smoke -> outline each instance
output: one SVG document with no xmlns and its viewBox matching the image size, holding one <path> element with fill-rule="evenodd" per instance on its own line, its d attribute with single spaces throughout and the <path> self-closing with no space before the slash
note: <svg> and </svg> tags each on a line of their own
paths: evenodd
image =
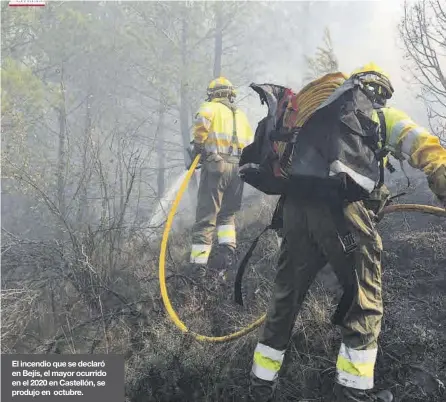
<svg viewBox="0 0 446 402">
<path fill-rule="evenodd" d="M 312 56 L 323 43 L 324 29 L 329 29 L 335 53 L 339 62 L 339 69 L 348 74 L 356 68 L 368 62 L 373 61 L 389 73 L 395 92 L 393 97 L 388 104 L 404 111 L 420 124 L 426 126 L 428 122 L 423 103 L 415 98 L 416 88 L 410 85 L 410 74 L 404 70 L 405 62 L 403 48 L 399 37 L 398 26 L 403 16 L 404 0 L 371 0 L 367 1 L 350 1 L 276 2 L 272 5 L 266 5 L 266 12 L 258 22 L 258 26 L 275 26 L 274 30 L 261 31 L 254 29 L 253 34 L 258 43 L 257 54 L 262 56 L 264 62 L 260 68 L 254 69 L 247 82 L 240 83 L 234 82 L 238 87 L 237 105 L 247 114 L 254 131 L 258 122 L 266 115 L 267 109 L 266 105 L 261 105 L 258 95 L 248 87 L 251 82 L 261 83 L 268 82 L 289 86 L 299 91 L 305 72 L 305 55 Z M 189 191 L 183 199 L 174 222 L 175 230 L 190 227 L 194 221 L 197 196 Z M 394 165 L 398 171 L 393 175 L 386 174 L 389 185 L 405 176 L 397 162 Z M 247 184 L 244 193 L 244 199 L 262 194 Z M 420 173 L 406 165 L 405 170 L 409 176 L 419 177 Z M 175 189 L 177 184 L 173 183 L 168 192 L 168 197 Z M 165 218 L 159 209 L 156 216 L 158 220 Z"/>
<path fill-rule="evenodd" d="M 276 22 L 277 31 L 270 40 L 261 42 L 260 50 L 264 55 L 264 64 L 262 72 L 252 77 L 252 81 L 259 83 L 270 82 L 292 87 L 297 90 L 301 87 L 305 68 L 303 51 L 308 52 L 310 57 L 322 43 L 325 28 L 329 28 L 335 53 L 338 59 L 340 70 L 348 74 L 356 68 L 371 61 L 378 63 L 390 76 L 396 92 L 388 104 L 406 112 L 421 125 L 428 125 L 425 108 L 422 102 L 416 99 L 416 88 L 410 84 L 410 74 L 402 69 L 406 64 L 398 32 L 398 26 L 403 16 L 403 0 L 372 0 L 370 1 L 319 1 L 311 2 L 307 22 L 302 20 L 302 14 L 305 10 L 304 2 L 278 2 L 290 15 L 289 19 L 280 24 Z M 266 108 L 261 106 L 257 95 L 245 85 L 238 91 L 246 97 L 240 105 L 245 108 L 254 127 L 259 120 L 265 116 Z M 272 14 L 263 22 L 270 26 L 275 18 L 283 18 L 281 13 L 277 12 Z"/>
</svg>

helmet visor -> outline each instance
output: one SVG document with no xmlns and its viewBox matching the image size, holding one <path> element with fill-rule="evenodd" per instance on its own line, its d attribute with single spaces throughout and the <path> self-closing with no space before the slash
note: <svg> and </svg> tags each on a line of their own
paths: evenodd
<svg viewBox="0 0 446 402">
<path fill-rule="evenodd" d="M 376 95 L 386 98 L 384 99 L 389 99 L 392 97 L 394 90 L 388 78 L 381 74 L 376 72 L 362 72 L 354 75 L 359 79 L 373 91 Z"/>
</svg>

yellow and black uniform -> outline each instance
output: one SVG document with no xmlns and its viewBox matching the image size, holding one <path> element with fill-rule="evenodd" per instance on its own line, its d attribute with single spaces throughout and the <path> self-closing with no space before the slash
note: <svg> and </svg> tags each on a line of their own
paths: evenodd
<svg viewBox="0 0 446 402">
<path fill-rule="evenodd" d="M 193 229 L 192 248 L 190 258 L 191 263 L 203 265 L 207 263 L 211 251 L 212 239 L 215 227 L 217 227 L 218 244 L 226 245 L 235 249 L 236 245 L 235 213 L 240 210 L 243 191 L 243 183 L 238 175 L 238 165 L 240 154 L 244 147 L 253 141 L 253 133 L 245 114 L 226 99 L 218 97 L 205 102 L 201 106 L 196 116 L 194 124 L 194 147 L 200 149 L 203 155 L 196 213 L 196 222 Z"/>
<path fill-rule="evenodd" d="M 344 289 L 344 294 L 349 293 L 354 297 L 341 299 L 334 322 L 341 327 L 342 339 L 337 360 L 336 392 L 339 401 L 392 401 L 390 397 L 372 398 L 367 391 L 374 387 L 374 369 L 377 353 L 377 342 L 380 331 L 383 312 L 381 275 L 381 254 L 383 249 L 380 236 L 375 227 L 376 217 L 363 201 L 348 204 L 343 211 L 345 224 L 357 240 L 358 247 L 353 253 L 346 255 L 339 242 L 337 227 L 328 201 L 308 201 L 287 196 L 283 206 L 283 238 L 275 283 L 275 289 L 272 303 L 268 312 L 264 329 L 254 354 L 251 378 L 251 397 L 253 401 L 270 401 L 291 335 L 295 320 L 310 286 L 321 268 L 330 263 Z M 425 172 L 431 189 L 441 201 L 446 202 L 446 149 L 441 146 L 439 139 L 411 120 L 405 113 L 393 108 L 382 106 L 387 134 L 387 145 L 397 157 L 407 159 L 410 165 Z"/>
<path fill-rule="evenodd" d="M 441 201 L 446 202 L 446 178 L 444 170 L 446 163 L 446 154 L 445 150 L 441 145 L 438 137 L 430 134 L 428 130 L 416 124 L 406 113 L 391 107 L 385 107 L 381 109 L 384 115 L 386 125 L 387 139 L 387 145 L 394 155 L 402 159 L 406 159 L 411 166 L 423 171 L 427 175 L 431 189 Z M 376 116 L 375 121 L 379 122 Z"/>
</svg>

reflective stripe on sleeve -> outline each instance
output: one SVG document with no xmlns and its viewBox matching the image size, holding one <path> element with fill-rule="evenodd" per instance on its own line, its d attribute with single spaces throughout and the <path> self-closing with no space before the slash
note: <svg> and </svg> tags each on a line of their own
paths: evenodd
<svg viewBox="0 0 446 402">
<path fill-rule="evenodd" d="M 404 155 L 409 158 L 412 154 L 412 146 L 422 133 L 426 132 L 425 128 L 420 127 L 416 127 L 408 131 L 401 144 L 401 150 Z"/>
<path fill-rule="evenodd" d="M 418 138 L 424 133 L 429 133 L 426 129 L 417 125 L 416 123 L 411 120 L 406 119 L 398 122 L 394 125 L 391 132 L 389 141 L 389 145 L 395 149 L 403 154 L 405 158 L 411 158 L 413 151 L 413 146 Z"/>
<path fill-rule="evenodd" d="M 411 125 L 413 125 L 413 121 L 405 119 L 407 120 L 402 120 L 395 124 L 394 124 L 390 133 L 389 139 L 388 141 L 390 146 L 391 146 L 397 149 L 397 146 L 399 142 L 400 137 L 402 133 L 405 128 Z"/>
</svg>

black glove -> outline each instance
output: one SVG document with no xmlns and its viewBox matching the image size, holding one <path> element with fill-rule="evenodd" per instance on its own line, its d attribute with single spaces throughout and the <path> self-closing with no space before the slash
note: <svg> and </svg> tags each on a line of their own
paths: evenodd
<svg viewBox="0 0 446 402">
<path fill-rule="evenodd" d="M 204 159 L 204 144 L 198 144 L 192 141 L 190 144 L 191 144 L 191 148 L 188 149 L 188 152 L 191 159 L 190 164 L 187 168 L 188 169 L 189 169 L 195 159 L 198 155 L 200 155 L 200 159 L 197 168 L 198 170 L 201 166 L 201 164 Z"/>
</svg>

